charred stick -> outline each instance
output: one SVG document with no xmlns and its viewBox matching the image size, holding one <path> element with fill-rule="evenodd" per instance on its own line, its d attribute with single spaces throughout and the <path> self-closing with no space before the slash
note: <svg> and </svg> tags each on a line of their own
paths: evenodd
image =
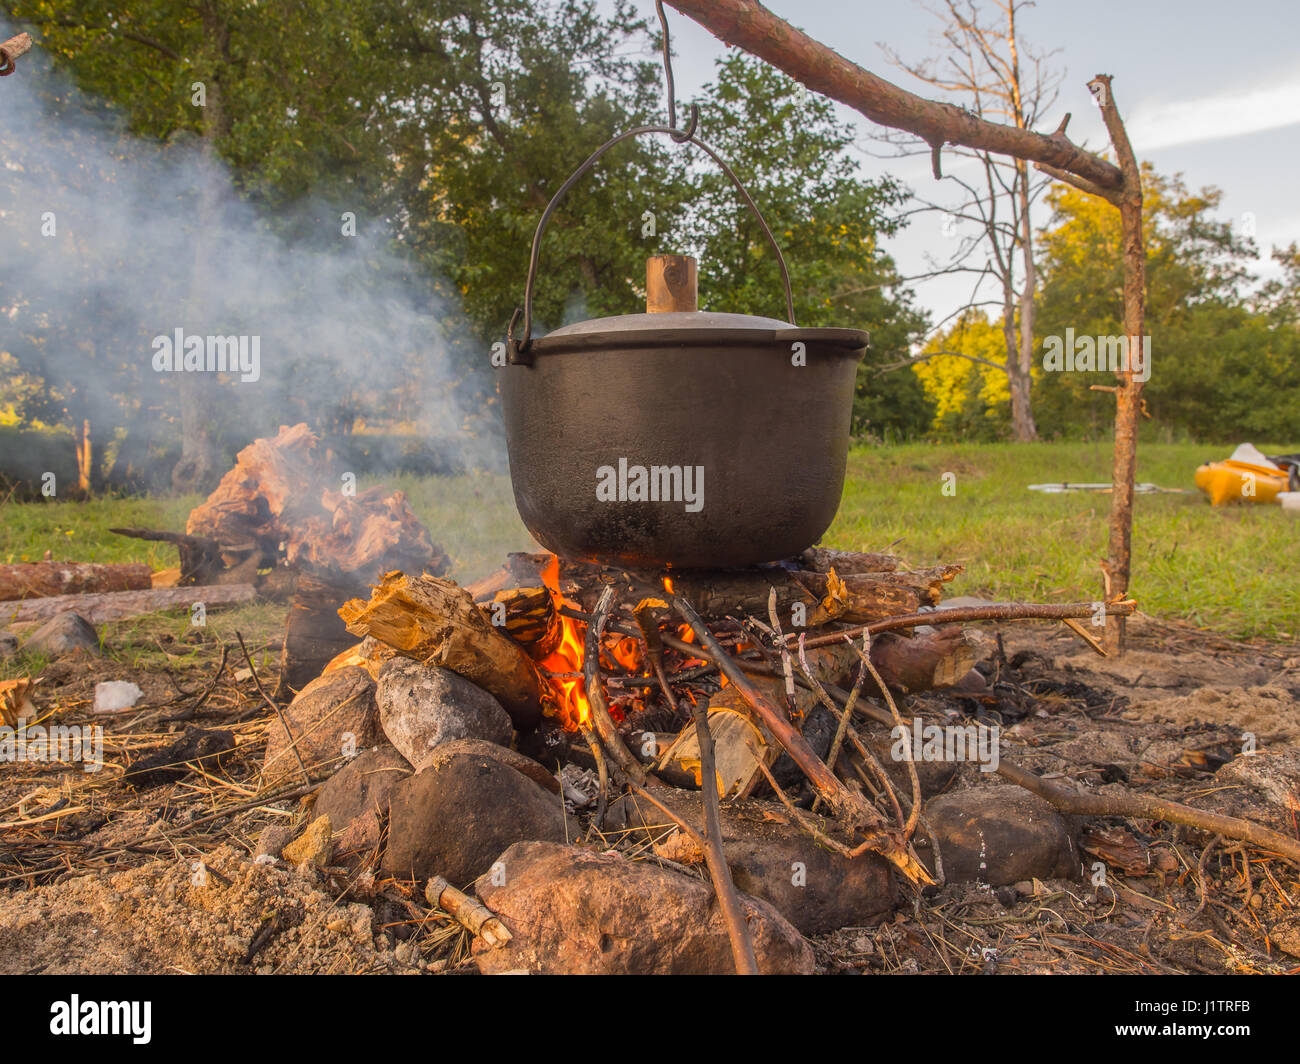
<svg viewBox="0 0 1300 1064">
<path fill-rule="evenodd" d="M 700 755 L 702 795 L 706 822 L 706 844 L 704 849 L 710 874 L 728 932 L 737 974 L 758 974 L 754 947 L 746 925 L 745 915 L 723 852 L 717 775 L 714 744 L 708 720 L 708 706 L 698 701 L 693 708 L 697 743 Z"/>
<path fill-rule="evenodd" d="M 615 588 L 608 584 L 601 595 L 586 631 L 583 666 L 585 689 L 590 709 L 593 728 L 619 768 L 635 782 L 644 786 L 648 781 L 645 769 L 624 744 L 609 713 L 601 682 L 599 665 L 600 647 L 609 613 L 615 596 Z"/>
<path fill-rule="evenodd" d="M 609 773 L 604 753 L 599 741 L 593 733 L 591 729 L 585 726 L 580 726 L 580 731 L 589 748 L 596 763 L 599 783 L 599 789 L 597 807 L 592 823 L 598 833 L 603 830 L 604 820 L 607 808 Z"/>
<path fill-rule="evenodd" d="M 1279 854 L 1300 868 L 1300 843 L 1266 827 L 1241 818 L 1205 811 L 1164 799 L 1127 793 L 1101 795 L 1090 794 L 1046 780 L 1002 758 L 996 771 L 1005 778 L 1045 799 L 1063 812 L 1089 816 L 1119 816 L 1149 818 L 1187 826 L 1249 843 L 1265 851 Z"/>
</svg>

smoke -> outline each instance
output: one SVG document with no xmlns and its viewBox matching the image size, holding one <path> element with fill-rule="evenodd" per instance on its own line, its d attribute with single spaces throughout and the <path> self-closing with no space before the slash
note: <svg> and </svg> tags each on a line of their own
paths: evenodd
<svg viewBox="0 0 1300 1064">
<path fill-rule="evenodd" d="M 0 86 L 6 133 L 0 140 L 0 414 L 15 404 L 49 422 L 77 425 L 86 417 L 101 440 L 168 473 L 182 443 L 182 377 L 194 381 L 208 426 L 230 448 L 302 419 L 325 434 L 345 430 L 357 416 L 400 424 L 405 435 L 355 438 L 377 469 L 394 468 L 404 452 L 408 469 L 503 468 L 499 433 L 493 417 L 486 351 L 472 334 L 451 294 L 396 248 L 384 219 L 367 216 L 364 205 L 310 201 L 273 214 L 258 211 L 238 191 L 230 173 L 192 137 L 161 144 L 130 136 L 107 106 L 75 90 L 35 49 Z M 177 329 L 209 351 L 226 337 L 257 339 L 258 373 L 201 369 L 171 371 L 155 368 L 159 337 L 174 337 Z"/>
</svg>

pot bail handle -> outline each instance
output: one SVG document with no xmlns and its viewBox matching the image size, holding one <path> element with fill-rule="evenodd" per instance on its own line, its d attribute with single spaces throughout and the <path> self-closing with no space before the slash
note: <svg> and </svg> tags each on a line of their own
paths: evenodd
<svg viewBox="0 0 1300 1064">
<path fill-rule="evenodd" d="M 774 254 L 780 270 L 785 294 L 787 322 L 796 326 L 790 277 L 781 249 L 757 205 L 743 183 L 717 151 L 694 135 L 698 120 L 698 109 L 693 105 L 686 129 L 658 126 L 645 126 L 633 128 L 615 136 L 595 150 L 570 176 L 555 193 L 541 215 L 532 243 L 523 307 L 516 307 L 509 324 L 507 335 L 507 362 L 513 365 L 532 365 L 530 356 L 533 298 L 543 233 L 560 200 L 594 165 L 606 152 L 625 140 L 647 134 L 667 135 L 677 143 L 694 145 L 708 155 L 735 187 L 757 222 Z M 515 331 L 521 315 L 523 319 L 521 335 L 516 339 Z"/>
</svg>

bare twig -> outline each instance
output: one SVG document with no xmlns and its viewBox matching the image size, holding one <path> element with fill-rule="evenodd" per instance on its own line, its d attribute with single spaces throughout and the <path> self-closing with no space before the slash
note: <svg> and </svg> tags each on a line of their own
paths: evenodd
<svg viewBox="0 0 1300 1064">
<path fill-rule="evenodd" d="M 289 742 L 289 746 L 300 768 L 306 783 L 310 784 L 313 781 L 297 748 L 297 741 L 280 707 L 266 692 L 261 683 L 241 633 L 237 630 L 235 634 L 248 666 L 254 685 L 265 703 L 272 709 L 284 729 Z"/>
</svg>

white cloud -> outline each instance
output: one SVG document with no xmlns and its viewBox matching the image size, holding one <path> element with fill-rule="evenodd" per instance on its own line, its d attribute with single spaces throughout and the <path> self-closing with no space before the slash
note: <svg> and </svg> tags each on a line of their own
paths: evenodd
<svg viewBox="0 0 1300 1064">
<path fill-rule="evenodd" d="M 1128 125 L 1131 139 L 1139 154 L 1152 150 L 1205 142 L 1279 128 L 1300 122 L 1300 75 L 1292 75 L 1290 82 L 1252 89 L 1224 90 L 1214 95 L 1159 104 L 1139 105 Z"/>
</svg>

